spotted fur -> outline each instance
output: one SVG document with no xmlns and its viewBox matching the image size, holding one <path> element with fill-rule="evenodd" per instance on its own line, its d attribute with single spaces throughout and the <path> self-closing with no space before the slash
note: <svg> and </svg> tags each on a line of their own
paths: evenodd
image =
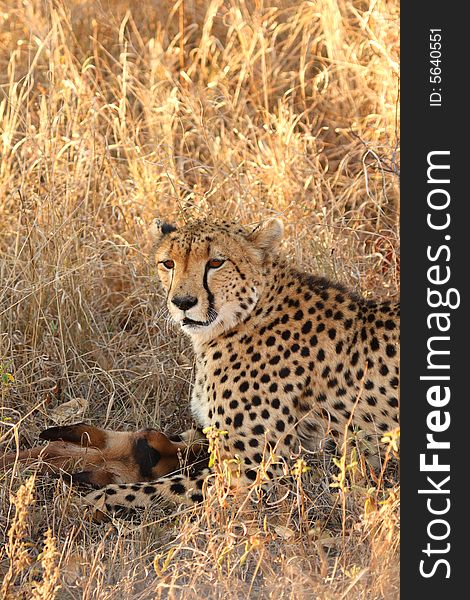
<svg viewBox="0 0 470 600">
<path fill-rule="evenodd" d="M 399 307 L 396 303 L 365 300 L 341 285 L 301 271 L 278 252 L 284 226 L 274 218 L 258 227 L 250 228 L 226 222 L 199 221 L 177 229 L 159 222 L 154 225 L 158 273 L 167 294 L 167 306 L 172 318 L 192 340 L 196 358 L 196 378 L 191 401 L 191 411 L 198 426 L 228 431 L 221 439 L 221 458 L 237 458 L 242 471 L 235 481 L 242 486 L 254 481 L 265 450 L 274 449 L 277 456 L 287 461 L 301 447 L 316 452 L 328 436 L 339 439 L 346 427 L 359 429 L 372 450 L 384 432 L 396 428 L 399 414 Z M 192 476 L 174 475 L 162 477 L 151 483 L 111 486 L 90 495 L 89 501 L 111 510 L 117 506 L 145 506 L 160 498 L 191 504 L 201 500 L 205 473 Z M 273 464 L 268 473 L 275 477 L 277 467 Z"/>
</svg>

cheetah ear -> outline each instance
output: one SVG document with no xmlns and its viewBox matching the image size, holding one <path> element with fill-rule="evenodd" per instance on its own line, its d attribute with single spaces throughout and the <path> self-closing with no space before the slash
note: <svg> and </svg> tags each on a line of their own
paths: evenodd
<svg viewBox="0 0 470 600">
<path fill-rule="evenodd" d="M 284 228 L 283 222 L 279 219 L 275 218 L 271 218 L 258 226 L 248 235 L 248 239 L 254 247 L 266 253 L 267 254 L 276 250 L 279 246 L 283 236 Z"/>
<path fill-rule="evenodd" d="M 177 229 L 174 225 L 164 222 L 157 218 L 152 223 L 150 227 L 150 234 L 154 242 L 158 243 L 162 241 L 163 237 Z"/>
</svg>

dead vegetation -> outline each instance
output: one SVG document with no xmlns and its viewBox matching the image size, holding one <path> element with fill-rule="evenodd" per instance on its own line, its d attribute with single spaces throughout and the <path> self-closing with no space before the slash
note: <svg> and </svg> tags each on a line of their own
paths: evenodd
<svg viewBox="0 0 470 600">
<path fill-rule="evenodd" d="M 272 215 L 281 215 L 287 226 L 286 252 L 303 267 L 339 280 L 368 296 L 395 297 L 398 292 L 398 118 L 398 3 L 394 0 L 361 1 L 355 0 L 179 0 L 101 0 L 0 0 L 0 437 L 4 450 L 29 447 L 50 423 L 62 403 L 82 398 L 80 418 L 102 427 L 131 430 L 152 425 L 172 434 L 190 425 L 187 409 L 193 361 L 187 340 L 168 322 L 145 234 L 149 223 L 156 215 L 179 222 L 202 215 L 229 216 L 247 223 Z M 305 465 L 297 463 L 296 487 L 273 507 L 229 499 L 221 472 L 201 512 L 186 509 L 174 513 L 160 506 L 136 522 L 92 523 L 72 490 L 61 480 L 37 478 L 20 466 L 1 474 L 0 565 L 3 597 L 111 599 L 118 598 L 398 598 L 398 487 L 365 469 L 359 454 L 333 469 L 327 456 L 315 458 L 314 468 L 301 476 Z M 72 410 L 65 422 L 77 421 Z"/>
</svg>

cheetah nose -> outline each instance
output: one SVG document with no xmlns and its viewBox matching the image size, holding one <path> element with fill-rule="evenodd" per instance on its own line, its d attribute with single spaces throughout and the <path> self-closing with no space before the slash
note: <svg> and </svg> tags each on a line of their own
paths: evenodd
<svg viewBox="0 0 470 600">
<path fill-rule="evenodd" d="M 170 301 L 181 310 L 184 311 L 188 310 L 197 304 L 198 300 L 196 297 L 190 296 L 176 296 Z"/>
</svg>

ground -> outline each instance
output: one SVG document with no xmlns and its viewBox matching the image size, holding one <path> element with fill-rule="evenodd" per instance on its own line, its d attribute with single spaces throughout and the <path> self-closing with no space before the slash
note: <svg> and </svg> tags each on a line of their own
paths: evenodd
<svg viewBox="0 0 470 600">
<path fill-rule="evenodd" d="M 193 356 L 188 341 L 169 321 L 155 271 L 147 229 L 154 216 L 181 222 L 187 215 L 228 217 L 247 224 L 278 215 L 286 225 L 285 253 L 302 268 L 339 281 L 366 296 L 392 301 L 398 298 L 398 194 L 399 180 L 398 127 L 398 3 L 390 0 L 371 3 L 324 0 L 320 2 L 163 2 L 28 2 L 0 4 L 0 145 L 0 278 L 0 347 L 1 439 L 4 450 L 35 443 L 39 432 L 60 418 L 60 404 L 79 397 L 84 400 L 67 418 L 125 430 L 153 426 L 172 434 L 190 426 L 189 395 L 193 377 Z M 35 593 L 37 597 L 118 598 L 198 597 L 398 598 L 398 488 L 387 476 L 378 477 L 348 461 L 336 468 L 323 456 L 298 481 L 297 494 L 276 508 L 277 519 L 263 507 L 253 515 L 236 508 L 224 494 L 223 473 L 219 473 L 217 492 L 197 515 L 187 509 L 173 515 L 161 507 L 137 522 L 92 523 L 65 483 L 51 479 L 32 481 L 20 467 L 1 476 L 0 563 L 5 594 Z"/>
</svg>

